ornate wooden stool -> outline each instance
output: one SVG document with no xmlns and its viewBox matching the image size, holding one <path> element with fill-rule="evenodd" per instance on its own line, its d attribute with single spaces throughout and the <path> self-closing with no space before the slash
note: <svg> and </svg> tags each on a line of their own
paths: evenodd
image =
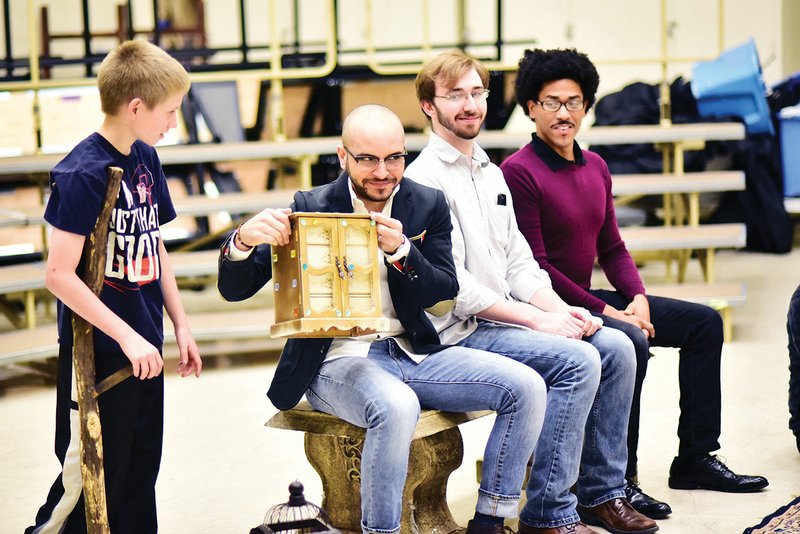
<svg viewBox="0 0 800 534">
<path fill-rule="evenodd" d="M 455 523 L 446 501 L 446 487 L 450 473 L 460 466 L 463 458 L 463 445 L 458 425 L 494 413 L 490 411 L 458 413 L 424 410 L 421 414 L 410 449 L 408 472 L 403 494 L 403 508 L 400 534 L 447 534 L 461 527 Z M 310 463 L 321 477 L 323 489 L 322 507 L 327 511 L 334 527 L 344 531 L 361 532 L 361 504 L 360 500 L 361 456 L 365 431 L 338 418 L 313 409 L 307 402 L 303 401 L 293 409 L 279 412 L 265 424 L 270 427 L 305 432 L 305 452 Z"/>
</svg>

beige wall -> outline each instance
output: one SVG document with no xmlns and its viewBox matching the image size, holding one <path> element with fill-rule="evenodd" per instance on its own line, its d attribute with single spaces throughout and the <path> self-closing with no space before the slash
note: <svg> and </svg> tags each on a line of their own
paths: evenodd
<svg viewBox="0 0 800 534">
<path fill-rule="evenodd" d="M 554 3 L 541 0 L 503 0 L 503 24 L 505 40 L 526 40 L 528 45 L 507 45 L 502 60 L 512 68 L 526 46 L 556 47 L 573 46 L 588 53 L 597 64 L 601 74 L 600 96 L 635 81 L 658 82 L 663 74 L 657 59 L 661 57 L 661 0 L 562 0 Z M 718 15 L 719 0 L 666 0 L 667 55 L 691 60 L 671 62 L 667 76 L 672 81 L 678 74 L 690 78 L 695 59 L 716 57 L 721 47 L 735 46 L 752 37 L 756 42 L 768 87 L 800 69 L 800 0 L 725 0 L 721 27 Z M 343 49 L 363 49 L 371 39 L 375 47 L 418 46 L 427 38 L 434 44 L 452 43 L 459 39 L 458 8 L 460 0 L 339 0 L 340 43 Z M 214 46 L 237 45 L 240 35 L 237 4 L 229 0 L 204 0 L 209 45 Z M 464 36 L 474 42 L 495 40 L 496 20 L 495 1 L 464 0 Z M 300 0 L 301 41 L 323 41 L 329 26 L 328 0 Z M 81 26 L 80 0 L 33 0 L 36 15 L 41 4 L 49 7 L 52 32 L 78 32 Z M 269 0 L 245 0 L 249 43 L 268 45 L 271 31 Z M 27 0 L 9 0 L 14 21 L 13 32 L 15 55 L 28 53 Z M 92 28 L 97 31 L 113 31 L 116 26 L 115 0 L 90 0 Z M 285 42 L 292 42 L 292 0 L 274 0 L 280 38 Z M 152 25 L 152 0 L 133 0 L 134 21 L 138 28 Z M 380 53 L 380 62 L 405 61 L 416 63 L 425 60 L 425 52 L 419 48 L 401 53 Z M 60 41 L 52 44 L 54 52 L 68 57 L 78 57 L 83 49 L 80 41 Z M 365 63 L 364 53 L 349 53 L 339 57 L 342 64 Z M 58 70 L 59 77 L 82 77 L 83 67 Z M 115 39 L 104 39 L 94 43 L 98 52 L 115 46 Z M 493 55 L 493 47 L 469 49 L 477 55 Z M 238 61 L 238 53 L 217 54 L 219 60 Z M 268 59 L 268 51 L 254 54 L 251 59 Z M 618 63 L 623 59 L 642 62 Z M 0 39 L 0 53 L 5 53 Z"/>
<path fill-rule="evenodd" d="M 603 82 L 601 91 L 611 90 L 634 80 L 657 81 L 662 73 L 657 64 L 613 65 L 609 61 L 624 58 L 654 58 L 661 54 L 661 0 L 563 0 L 557 3 L 538 0 L 503 0 L 505 38 L 510 39 L 529 39 L 544 47 L 574 46 L 588 53 L 602 66 Z M 755 39 L 764 68 L 767 84 L 775 83 L 800 68 L 797 24 L 800 20 L 800 0 L 724 0 L 723 30 L 725 47 L 741 43 L 751 36 Z M 373 0 L 371 16 L 375 45 L 383 46 L 420 44 L 426 33 L 435 44 L 458 40 L 457 0 Z M 713 57 L 717 54 L 719 39 L 717 11 L 718 0 L 667 0 L 667 9 L 670 31 L 668 51 L 673 56 Z M 211 46 L 233 45 L 239 40 L 238 11 L 230 0 L 206 0 L 206 18 Z M 367 0 L 339 0 L 340 40 L 344 48 L 361 48 L 366 45 Z M 495 40 L 495 2 L 484 0 L 466 0 L 465 36 L 473 40 Z M 80 0 L 33 0 L 36 6 L 49 5 L 52 31 L 79 31 L 81 23 Z M 327 27 L 326 0 L 304 0 L 300 2 L 303 39 L 323 39 Z M 246 0 L 249 37 L 253 44 L 267 44 L 270 38 L 269 0 Z M 10 0 L 13 19 L 13 40 L 16 54 L 28 52 L 27 0 Z M 108 0 L 90 0 L 92 29 L 110 31 L 116 26 L 115 2 Z M 278 31 L 283 40 L 292 40 L 292 1 L 274 0 L 279 18 Z M 133 11 L 137 26 L 152 23 L 151 0 L 133 0 Z M 61 42 L 54 45 L 63 55 L 77 55 L 81 50 L 80 42 Z M 418 62 L 423 59 L 422 51 L 385 55 L 386 60 L 405 59 Z M 508 46 L 503 59 L 513 66 L 524 47 Z M 676 63 L 670 67 L 670 76 L 690 73 L 692 63 Z M 361 62 L 364 56 L 353 55 L 341 58 L 343 62 Z M 97 43 L 99 49 L 113 47 L 112 40 Z M 422 13 L 427 4 L 427 18 Z"/>
</svg>

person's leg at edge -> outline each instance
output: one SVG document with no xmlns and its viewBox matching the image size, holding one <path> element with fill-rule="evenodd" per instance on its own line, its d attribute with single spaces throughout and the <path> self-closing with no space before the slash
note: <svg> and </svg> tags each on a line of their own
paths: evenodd
<svg viewBox="0 0 800 534">
<path fill-rule="evenodd" d="M 324 362 L 305 395 L 314 408 L 337 416 L 357 426 L 367 429 L 362 454 L 361 490 L 362 530 L 366 533 L 393 533 L 399 531 L 400 527 L 403 489 L 407 472 L 409 449 L 420 411 L 419 402 L 413 391 L 399 379 L 383 369 L 376 361 L 387 357 L 389 341 L 373 342 L 368 358 L 346 357 Z"/>
<path fill-rule="evenodd" d="M 529 367 L 515 361 L 482 351 L 455 346 L 429 355 L 418 364 L 393 345 L 389 365 L 394 366 L 403 376 L 403 380 L 415 391 L 423 408 L 457 412 L 490 409 L 497 414 L 485 448 L 482 474 L 475 516 L 468 526 L 468 533 L 496 532 L 502 529 L 503 518 L 517 517 L 521 490 L 528 463 L 541 430 L 546 406 L 546 387 L 541 377 Z"/>
<path fill-rule="evenodd" d="M 489 351 L 523 363 L 538 372 L 548 386 L 547 405 L 541 434 L 537 443 L 534 461 L 526 490 L 527 502 L 520 513 L 520 521 L 526 525 L 541 528 L 555 528 L 576 523 L 580 520 L 576 509 L 577 499 L 569 490 L 577 479 L 586 420 L 600 380 L 600 358 L 596 349 L 587 343 L 558 336 L 481 321 L 477 330 L 461 342 L 461 346 Z"/>
<path fill-rule="evenodd" d="M 795 436 L 798 452 L 800 452 L 800 287 L 798 287 L 792 295 L 787 316 L 787 325 L 789 357 L 789 368 L 790 372 L 789 381 L 789 398 L 788 402 L 790 415 L 789 423 L 789 427 Z"/>
</svg>

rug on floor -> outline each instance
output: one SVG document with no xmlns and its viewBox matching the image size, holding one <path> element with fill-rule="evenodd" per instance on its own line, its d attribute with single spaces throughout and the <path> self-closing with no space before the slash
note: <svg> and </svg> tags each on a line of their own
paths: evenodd
<svg viewBox="0 0 800 534">
<path fill-rule="evenodd" d="M 763 519 L 758 525 L 745 529 L 742 534 L 800 534 L 800 496 L 784 506 L 783 506 Z"/>
</svg>

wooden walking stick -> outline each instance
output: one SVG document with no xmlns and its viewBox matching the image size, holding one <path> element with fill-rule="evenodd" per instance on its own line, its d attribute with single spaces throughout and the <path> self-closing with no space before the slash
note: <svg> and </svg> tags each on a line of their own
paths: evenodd
<svg viewBox="0 0 800 534">
<path fill-rule="evenodd" d="M 76 376 L 80 426 L 81 469 L 87 530 L 87 534 L 110 534 L 108 518 L 103 465 L 103 447 L 98 403 L 95 388 L 95 368 L 93 335 L 94 327 L 74 312 L 72 317 L 73 335 L 73 353 L 74 371 Z M 117 199 L 123 172 L 120 167 L 109 167 L 107 173 L 108 180 L 106 194 L 95 226 L 84 245 L 85 263 L 84 283 L 98 296 L 102 288 L 105 270 L 108 224 Z"/>
</svg>

